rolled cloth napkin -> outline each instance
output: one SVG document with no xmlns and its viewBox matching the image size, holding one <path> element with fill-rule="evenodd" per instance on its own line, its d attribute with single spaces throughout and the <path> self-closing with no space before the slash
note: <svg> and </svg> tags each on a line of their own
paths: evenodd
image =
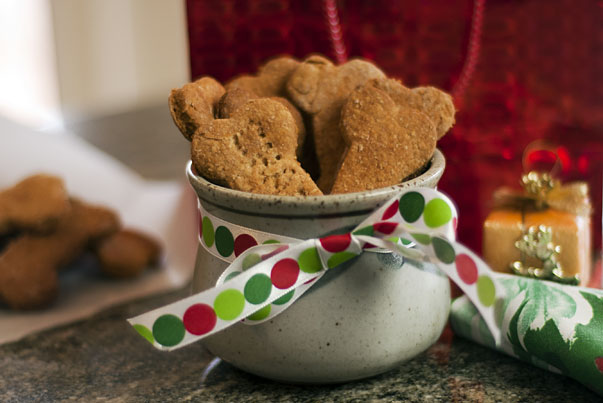
<svg viewBox="0 0 603 403">
<path fill-rule="evenodd" d="M 456 334 L 483 345 L 497 350 L 546 370 L 565 375 L 574 379 L 603 396 L 603 290 L 591 288 L 563 285 L 548 281 L 538 280 L 511 275 L 499 275 L 498 282 L 506 293 L 506 297 L 498 300 L 496 308 L 496 319 L 501 331 L 501 343 L 497 346 L 491 333 L 476 309 L 466 296 L 462 296 L 453 301 L 450 316 L 451 324 Z"/>
</svg>

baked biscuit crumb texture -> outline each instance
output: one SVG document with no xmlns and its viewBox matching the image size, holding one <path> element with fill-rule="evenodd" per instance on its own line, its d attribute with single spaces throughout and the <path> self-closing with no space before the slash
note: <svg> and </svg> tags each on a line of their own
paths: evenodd
<svg viewBox="0 0 603 403">
<path fill-rule="evenodd" d="M 254 99 L 261 98 L 250 91 L 240 88 L 232 88 L 234 89 L 227 90 L 224 94 L 220 99 L 217 105 L 217 118 L 224 119 L 230 118 L 233 113 L 248 101 Z"/>
<path fill-rule="evenodd" d="M 196 81 L 185 85 L 181 88 L 172 90 L 168 100 L 169 108 L 174 122 L 184 136 L 190 141 L 194 133 L 201 126 L 210 122 L 214 119 L 216 106 L 225 91 L 221 84 L 211 77 L 204 77 Z"/>
<path fill-rule="evenodd" d="M 258 74 L 254 76 L 250 75 L 244 75 L 236 77 L 225 85 L 226 90 L 230 91 L 236 88 L 245 90 L 254 94 L 258 97 L 272 97 L 276 96 L 283 97 L 287 94 L 285 87 L 288 80 L 293 71 L 298 67 L 299 63 L 296 59 L 286 56 L 282 56 L 269 61 L 258 70 Z"/>
<path fill-rule="evenodd" d="M 282 195 L 318 195 L 322 194 L 310 177 L 301 167 L 296 158 L 297 138 L 297 129 L 295 121 L 288 109 L 279 102 L 268 98 L 250 99 L 238 108 L 226 119 L 217 119 L 204 126 L 200 127 L 193 137 L 192 144 L 192 160 L 197 172 L 209 180 L 233 189 L 255 193 Z"/>
<path fill-rule="evenodd" d="M 253 99 L 258 98 L 271 98 L 280 102 L 287 107 L 295 120 L 298 131 L 298 144 L 297 153 L 298 157 L 302 156 L 302 149 L 306 136 L 306 130 L 302 116 L 298 109 L 286 98 L 286 84 L 294 70 L 299 66 L 300 62 L 292 57 L 286 56 L 281 56 L 271 60 L 259 68 L 257 75 L 241 75 L 228 82 L 225 86 L 227 93 L 232 92 L 237 90 L 246 92 L 253 95 Z M 229 115 L 219 116 L 226 119 Z M 229 113 L 235 110 L 231 107 Z M 251 99 L 248 94 L 246 100 Z M 236 95 L 236 97 L 241 97 L 241 95 Z"/>
<path fill-rule="evenodd" d="M 227 90 L 225 94 L 221 97 L 217 105 L 217 117 L 223 119 L 228 118 L 241 106 L 251 99 L 257 99 L 261 97 L 248 90 L 242 88 L 234 87 L 234 88 Z M 269 98 L 279 102 L 287 108 L 295 121 L 297 129 L 298 136 L 296 153 L 299 159 L 302 157 L 302 151 L 306 135 L 306 131 L 301 113 L 285 98 L 274 96 L 270 96 Z"/>
<path fill-rule="evenodd" d="M 293 73 L 287 83 L 287 92 L 291 100 L 301 109 L 312 116 L 312 122 L 315 148 L 320 168 L 319 186 L 324 193 L 328 193 L 331 189 L 336 173 L 338 165 L 345 148 L 339 125 L 341 109 L 346 99 L 353 90 L 368 80 L 385 77 L 384 73 L 370 62 L 356 59 L 338 66 L 334 65 L 330 60 L 318 55 L 313 55 L 303 61 Z"/>
<path fill-rule="evenodd" d="M 394 101 L 398 105 L 416 109 L 428 115 L 436 127 L 438 139 L 442 138 L 455 123 L 455 109 L 452 98 L 450 95 L 434 87 L 418 87 L 411 89 L 403 86 L 398 80 L 392 79 L 378 79 L 376 80 L 371 80 L 371 84 L 387 93 Z"/>
<path fill-rule="evenodd" d="M 99 241 L 95 247 L 94 251 L 99 260 L 103 273 L 111 277 L 120 278 L 129 278 L 137 276 L 147 267 L 156 263 L 159 259 L 161 252 L 161 247 L 158 241 L 149 236 L 141 232 L 128 229 L 123 229 Z"/>
<path fill-rule="evenodd" d="M 427 114 L 396 102 L 384 91 L 375 87 L 370 82 L 352 93 L 342 109 L 341 118 L 341 126 L 347 147 L 332 189 L 332 193 L 348 193 L 380 188 L 397 184 L 426 164 L 434 152 L 437 139 L 436 128 Z"/>
<path fill-rule="evenodd" d="M 12 187 L 0 192 L 0 235 L 15 230 L 29 230 L 45 232 L 51 229 L 61 217 L 68 213 L 70 206 L 67 193 L 63 182 L 60 178 L 43 174 L 39 174 L 26 178 Z"/>
<path fill-rule="evenodd" d="M 105 208 L 89 205 L 73 199 L 69 212 L 60 218 L 53 232 L 47 235 L 31 234 L 24 234 L 11 241 L 0 254 L 0 298 L 11 307 L 17 309 L 29 309 L 44 306 L 54 299 L 57 293 L 57 270 L 72 261 L 78 256 L 92 243 L 103 237 L 110 235 L 119 228 L 119 219 L 115 212 Z"/>
</svg>

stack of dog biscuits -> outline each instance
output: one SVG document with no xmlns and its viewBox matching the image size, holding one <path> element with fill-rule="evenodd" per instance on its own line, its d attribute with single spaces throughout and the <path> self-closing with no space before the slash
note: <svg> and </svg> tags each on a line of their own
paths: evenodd
<svg viewBox="0 0 603 403">
<path fill-rule="evenodd" d="M 395 185 L 427 168 L 438 141 L 454 124 L 455 109 L 450 95 L 433 87 L 406 88 L 400 81 L 388 78 L 374 63 L 356 58 L 338 66 L 323 56 L 312 55 L 301 62 L 289 56 L 275 58 L 261 67 L 256 74 L 236 77 L 223 86 L 212 77 L 205 77 L 172 91 L 169 97 L 170 112 L 176 125 L 191 144 L 191 158 L 196 172 L 213 183 L 240 191 L 274 195 L 305 196 L 357 192 Z"/>
<path fill-rule="evenodd" d="M 13 186 L 0 191 L 0 307 L 3 303 L 14 309 L 30 309 L 47 307 L 58 295 L 58 271 L 88 251 L 97 257 L 102 273 L 111 277 L 126 278 L 138 275 L 147 267 L 157 262 L 161 253 L 161 247 L 156 240 L 140 232 L 122 228 L 118 215 L 111 209 L 101 206 L 95 206 L 69 196 L 61 179 L 52 175 L 39 174 L 24 179 Z"/>
</svg>

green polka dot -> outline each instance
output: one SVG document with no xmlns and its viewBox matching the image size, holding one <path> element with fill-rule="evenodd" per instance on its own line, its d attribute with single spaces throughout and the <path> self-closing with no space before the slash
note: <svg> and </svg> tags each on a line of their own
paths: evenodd
<svg viewBox="0 0 603 403">
<path fill-rule="evenodd" d="M 445 224 L 451 220 L 452 216 L 452 211 L 450 207 L 444 200 L 439 198 L 436 198 L 427 203 L 425 207 L 424 216 L 424 221 L 427 226 L 431 228 L 439 227 Z"/>
<path fill-rule="evenodd" d="M 244 293 L 245 299 L 249 302 L 253 304 L 260 304 L 267 300 L 271 292 L 272 287 L 272 283 L 270 277 L 264 274 L 256 274 L 249 279 L 246 283 L 244 289 Z"/>
<path fill-rule="evenodd" d="M 271 305 L 268 305 L 258 311 L 247 317 L 247 319 L 251 320 L 256 321 L 262 320 L 269 316 L 269 315 L 271 311 Z"/>
<path fill-rule="evenodd" d="M 183 340 L 185 333 L 185 329 L 183 323 L 177 316 L 170 314 L 165 314 L 156 319 L 153 325 L 152 333 L 156 341 L 161 345 L 169 347 L 177 345 Z"/>
<path fill-rule="evenodd" d="M 446 241 L 435 236 L 432 240 L 434 250 L 437 257 L 440 261 L 446 264 L 450 264 L 454 262 L 456 255 L 454 250 L 452 246 Z"/>
<path fill-rule="evenodd" d="M 408 245 L 412 244 L 412 241 L 409 240 L 404 238 L 401 238 L 401 241 L 403 245 Z"/>
<path fill-rule="evenodd" d="M 409 192 L 401 197 L 399 204 L 399 209 L 400 213 L 406 222 L 412 223 L 418 220 L 423 212 L 425 205 L 425 199 L 420 193 L 416 192 Z"/>
<path fill-rule="evenodd" d="M 234 249 L 234 239 L 232 234 L 229 229 L 223 226 L 221 226 L 216 229 L 215 239 L 217 251 L 224 257 L 228 257 L 233 253 Z"/>
<path fill-rule="evenodd" d="M 303 251 L 298 258 L 298 263 L 301 271 L 308 273 L 315 273 L 321 270 L 322 266 L 317 249 L 313 247 Z"/>
<path fill-rule="evenodd" d="M 224 282 L 228 281 L 242 273 L 239 271 L 234 271 L 230 273 L 225 277 Z"/>
<path fill-rule="evenodd" d="M 294 294 L 295 289 L 290 291 L 279 298 L 273 301 L 272 303 L 276 305 L 283 305 L 290 301 Z"/>
<path fill-rule="evenodd" d="M 148 328 L 143 325 L 138 324 L 134 324 L 133 327 L 139 334 L 152 344 L 155 342 L 152 332 Z"/>
<path fill-rule="evenodd" d="M 400 239 L 399 237 L 389 237 L 391 238 L 386 238 L 386 240 L 391 242 L 394 243 L 398 243 Z"/>
<path fill-rule="evenodd" d="M 491 278 L 485 275 L 483 275 L 478 278 L 477 283 L 477 289 L 478 297 L 481 303 L 485 306 L 491 306 L 495 301 L 495 287 L 493 282 Z"/>
<path fill-rule="evenodd" d="M 264 240 L 263 244 L 277 244 L 281 243 L 280 241 L 272 239 L 270 239 L 265 241 Z"/>
<path fill-rule="evenodd" d="M 246 255 L 242 262 L 242 266 L 243 270 L 245 270 L 255 265 L 260 262 L 261 262 L 261 257 L 259 254 L 255 253 L 251 253 L 251 254 Z"/>
<path fill-rule="evenodd" d="M 431 242 L 431 238 L 429 235 L 423 234 L 411 234 L 411 235 L 416 241 L 417 242 L 423 245 L 429 245 Z"/>
<path fill-rule="evenodd" d="M 357 256 L 356 254 L 349 252 L 344 252 L 346 251 L 342 252 L 339 252 L 334 254 L 328 259 L 327 263 L 328 269 L 333 268 Z"/>
<path fill-rule="evenodd" d="M 213 224 L 209 218 L 207 217 L 203 217 L 202 224 L 202 228 L 203 240 L 205 244 L 207 247 L 211 247 L 214 243 L 214 231 Z"/>
<path fill-rule="evenodd" d="M 372 225 L 371 225 L 359 229 L 353 232 L 354 235 L 360 235 L 373 236 L 374 234 L 374 230 Z"/>
<path fill-rule="evenodd" d="M 244 308 L 245 302 L 245 297 L 241 292 L 235 289 L 227 289 L 219 294 L 214 301 L 213 307 L 218 317 L 223 320 L 231 320 L 236 318 L 240 315 Z"/>
</svg>

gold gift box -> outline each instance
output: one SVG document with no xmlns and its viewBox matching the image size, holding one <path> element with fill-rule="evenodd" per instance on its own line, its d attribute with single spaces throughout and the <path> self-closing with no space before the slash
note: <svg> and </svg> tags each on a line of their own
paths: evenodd
<svg viewBox="0 0 603 403">
<path fill-rule="evenodd" d="M 588 284 L 591 274 L 591 244 L 590 203 L 588 199 L 588 189 L 585 184 L 562 185 L 556 184 L 556 191 L 545 194 L 538 198 L 526 188 L 524 193 L 503 191 L 504 196 L 495 196 L 495 208 L 485 220 L 483 230 L 483 257 L 493 270 L 512 274 L 511 263 L 521 261 L 526 266 L 541 267 L 543 263 L 534 258 L 521 253 L 516 244 L 527 232 L 530 227 L 546 226 L 551 229 L 552 243 L 561 247 L 557 259 L 565 277 L 578 276 L 580 285 Z M 523 182 L 527 181 L 524 175 Z"/>
</svg>

